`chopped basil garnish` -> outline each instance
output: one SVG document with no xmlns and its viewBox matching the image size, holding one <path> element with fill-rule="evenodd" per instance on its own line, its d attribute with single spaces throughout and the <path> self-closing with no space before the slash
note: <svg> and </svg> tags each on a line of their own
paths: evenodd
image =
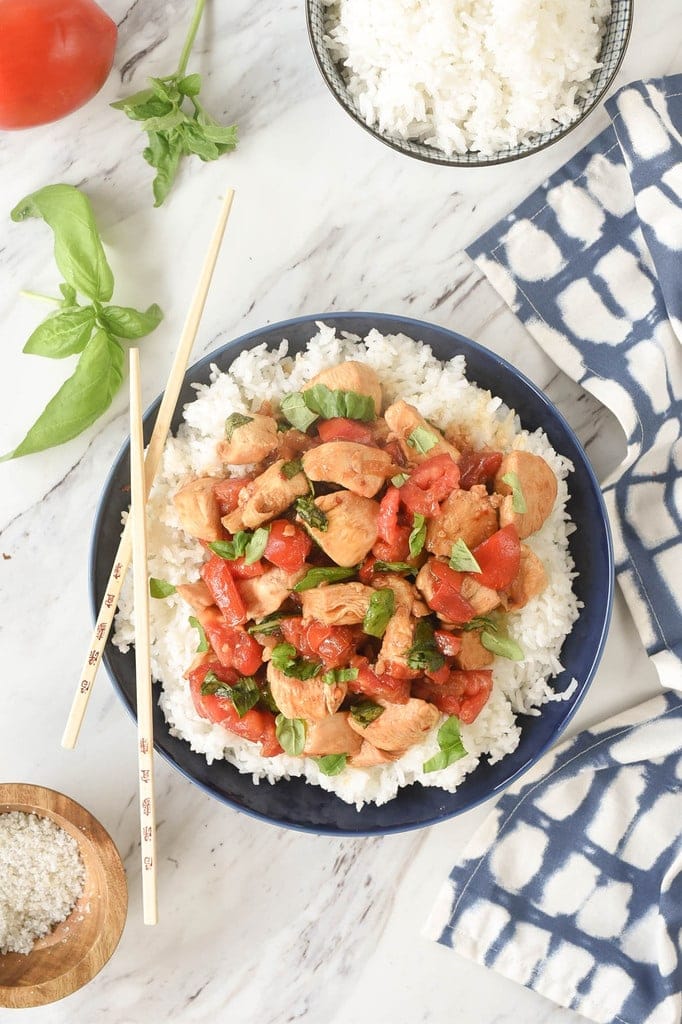
<svg viewBox="0 0 682 1024">
<path fill-rule="evenodd" d="M 459 624 L 458 628 L 464 631 L 473 631 L 483 629 L 488 629 L 494 631 L 498 631 L 499 627 L 497 623 L 493 618 L 486 616 L 477 616 L 465 623 Z"/>
<path fill-rule="evenodd" d="M 381 573 L 412 574 L 416 575 L 418 571 L 417 567 L 404 562 L 389 562 L 378 560 L 371 565 L 374 572 Z"/>
<path fill-rule="evenodd" d="M 296 512 L 302 521 L 309 526 L 322 532 L 326 532 L 328 528 L 328 519 L 326 515 L 315 503 L 312 497 L 300 497 L 295 503 Z"/>
<path fill-rule="evenodd" d="M 279 709 L 275 701 L 270 688 L 269 685 L 266 685 L 260 695 L 261 704 L 269 711 L 276 715 L 279 713 Z"/>
<path fill-rule="evenodd" d="M 253 421 L 253 417 L 234 412 L 225 420 L 225 436 L 227 441 L 230 441 L 235 430 Z"/>
<path fill-rule="evenodd" d="M 362 628 L 364 633 L 378 638 L 382 638 L 395 609 L 395 596 L 391 588 L 382 588 L 374 592 L 370 599 L 368 608 L 363 620 Z"/>
<path fill-rule="evenodd" d="M 294 586 L 293 591 L 299 593 L 311 589 L 323 583 L 330 583 L 339 582 L 350 578 L 355 575 L 357 571 L 357 567 L 344 568 L 345 567 L 316 567 L 308 570 L 305 576 Z"/>
<path fill-rule="evenodd" d="M 366 700 L 351 706 L 350 713 L 354 720 L 363 728 L 365 728 L 379 717 L 385 709 L 381 706 L 370 700 Z"/>
<path fill-rule="evenodd" d="M 414 513 L 413 527 L 409 537 L 409 548 L 410 554 L 413 558 L 418 556 L 421 552 L 425 544 L 427 530 L 425 516 L 418 513 Z"/>
<path fill-rule="evenodd" d="M 407 444 L 421 454 L 426 454 L 439 443 L 439 438 L 430 431 L 423 427 L 417 426 L 410 434 L 407 438 Z"/>
<path fill-rule="evenodd" d="M 443 724 L 438 731 L 437 738 L 440 749 L 439 753 L 435 755 L 423 764 L 423 771 L 427 773 L 444 769 L 467 754 L 460 735 L 460 724 L 457 716 L 451 716 Z"/>
<path fill-rule="evenodd" d="M 496 655 L 514 661 L 521 661 L 524 657 L 524 652 L 518 643 L 506 635 L 497 631 L 491 632 L 487 630 L 483 630 L 480 637 L 481 643 L 487 650 Z"/>
<path fill-rule="evenodd" d="M 347 758 L 347 754 L 333 754 L 314 758 L 321 772 L 328 776 L 335 776 L 340 774 L 346 766 Z"/>
<path fill-rule="evenodd" d="M 243 677 L 233 686 L 221 681 L 213 671 L 208 671 L 201 687 L 201 694 L 230 698 L 232 702 L 240 718 L 241 718 L 258 703 L 262 696 L 261 690 L 253 677 Z"/>
<path fill-rule="evenodd" d="M 351 667 L 347 668 L 338 668 L 329 670 L 323 675 L 322 679 L 325 684 L 330 685 L 348 682 L 355 680 L 358 676 L 359 672 L 358 668 Z"/>
<path fill-rule="evenodd" d="M 432 626 L 426 620 L 420 620 L 416 625 L 412 644 L 407 653 L 407 660 L 409 667 L 416 671 L 426 672 L 435 671 L 442 667 L 445 663 L 445 659 L 437 647 Z"/>
<path fill-rule="evenodd" d="M 284 463 L 281 468 L 282 475 L 287 479 L 291 479 L 299 473 L 303 471 L 302 463 L 300 459 L 295 459 Z"/>
<path fill-rule="evenodd" d="M 514 512 L 521 514 L 526 513 L 527 507 L 525 499 L 518 475 L 511 470 L 502 477 L 502 481 L 508 485 L 512 490 L 512 508 Z"/>
<path fill-rule="evenodd" d="M 391 482 L 395 487 L 399 488 L 409 479 L 408 475 L 404 473 L 401 473 L 391 478 Z"/>
<path fill-rule="evenodd" d="M 245 553 L 245 564 L 250 565 L 254 564 L 262 557 L 268 542 L 270 527 L 259 527 L 253 534 L 247 545 Z"/>
<path fill-rule="evenodd" d="M 308 407 L 305 401 L 302 393 L 297 392 L 286 395 L 283 399 L 280 404 L 281 411 L 288 421 L 296 428 L 305 432 L 308 428 L 318 417 L 316 413 L 312 412 Z"/>
<path fill-rule="evenodd" d="M 176 587 L 168 582 L 158 578 L 150 577 L 149 582 L 149 590 L 151 598 L 163 599 L 175 593 L 176 591 Z"/>
<path fill-rule="evenodd" d="M 468 572 L 481 573 L 481 568 L 471 551 L 463 539 L 459 538 L 452 546 L 449 565 L 452 569 L 462 572 Z"/>
<path fill-rule="evenodd" d="M 330 419 L 340 417 L 368 422 L 374 420 L 376 415 L 374 398 L 349 390 L 332 390 L 322 383 L 318 383 L 302 392 L 302 396 L 308 409 L 325 419 Z"/>
<path fill-rule="evenodd" d="M 252 535 L 249 531 L 238 531 L 233 537 L 232 541 L 217 541 L 209 543 L 208 548 L 220 557 L 226 560 L 234 560 L 244 555 L 246 551 Z"/>
<path fill-rule="evenodd" d="M 279 613 L 275 613 L 267 616 L 260 622 L 249 626 L 247 630 L 250 634 L 273 635 L 281 632 L 281 622 L 282 618 L 287 617 Z"/>
<path fill-rule="evenodd" d="M 322 666 L 320 662 L 313 662 L 297 656 L 296 648 L 290 643 L 279 643 L 273 649 L 271 655 L 271 661 L 274 667 L 290 678 L 305 680 L 315 677 L 321 672 Z"/>
<path fill-rule="evenodd" d="M 188 620 L 191 627 L 196 628 L 199 634 L 199 643 L 196 649 L 196 653 L 206 653 L 209 649 L 209 645 L 203 626 L 195 616 L 189 616 Z"/>
<path fill-rule="evenodd" d="M 285 752 L 291 756 L 300 756 L 303 752 L 305 744 L 306 734 L 306 724 L 305 720 L 299 718 L 289 719 L 282 714 L 278 714 L 275 721 L 276 725 L 276 735 L 279 742 Z"/>
</svg>

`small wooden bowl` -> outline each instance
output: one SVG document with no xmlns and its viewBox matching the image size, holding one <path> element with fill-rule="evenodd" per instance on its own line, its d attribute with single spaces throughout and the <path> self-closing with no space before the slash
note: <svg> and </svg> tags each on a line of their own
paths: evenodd
<svg viewBox="0 0 682 1024">
<path fill-rule="evenodd" d="M 76 839 L 85 869 L 84 891 L 69 917 L 36 943 L 29 954 L 8 953 L 0 956 L 0 1007 L 22 1008 L 48 1004 L 73 993 L 96 975 L 113 954 L 122 933 L 127 913 L 127 888 L 124 867 L 115 845 L 100 823 L 84 808 L 66 796 L 50 789 L 29 784 L 0 784 L 0 814 L 12 811 L 31 812 L 50 819 Z"/>
</svg>

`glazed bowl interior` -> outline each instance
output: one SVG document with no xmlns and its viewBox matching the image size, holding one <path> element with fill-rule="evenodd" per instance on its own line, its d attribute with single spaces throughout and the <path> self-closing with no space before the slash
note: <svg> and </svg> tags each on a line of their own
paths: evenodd
<svg viewBox="0 0 682 1024">
<path fill-rule="evenodd" d="M 323 0 L 306 0 L 306 15 L 310 42 L 319 71 L 332 94 L 349 116 L 378 140 L 401 153 L 431 163 L 462 167 L 481 167 L 514 161 L 544 149 L 561 139 L 585 120 L 608 91 L 622 63 L 628 44 L 632 28 L 634 0 L 612 0 L 612 7 L 599 55 L 600 66 L 592 75 L 589 89 L 583 97 L 576 101 L 579 115 L 567 125 L 558 125 L 550 131 L 536 134 L 528 141 L 514 147 L 509 147 L 487 155 L 474 151 L 449 155 L 434 146 L 394 135 L 367 124 L 344 79 L 341 66 L 334 61 L 325 42 L 325 18 L 330 6 Z"/>
<path fill-rule="evenodd" d="M 273 349 L 286 337 L 293 353 L 301 351 L 317 332 L 316 320 L 362 337 L 374 328 L 384 334 L 403 333 L 427 343 L 439 359 L 446 360 L 460 353 L 466 356 L 468 379 L 492 391 L 518 412 L 523 426 L 533 430 L 542 427 L 553 447 L 571 460 L 575 468 L 569 479 L 569 513 L 575 523 L 590 523 L 590 530 L 577 530 L 569 540 L 578 575 L 574 590 L 584 606 L 563 648 L 562 662 L 566 669 L 552 682 L 558 692 L 566 691 L 574 678 L 578 682 L 569 699 L 546 704 L 538 717 L 520 716 L 522 734 L 518 748 L 495 765 L 482 762 L 454 794 L 413 784 L 384 806 L 367 805 L 358 811 L 332 794 L 297 779 L 254 785 L 250 775 L 242 775 L 225 760 L 208 765 L 204 757 L 191 751 L 188 743 L 171 735 L 160 710 L 155 704 L 154 725 L 157 750 L 192 781 L 225 803 L 275 824 L 325 834 L 369 835 L 419 828 L 462 812 L 499 792 L 528 767 L 556 740 L 578 707 L 596 670 L 607 632 L 612 602 L 613 564 L 610 536 L 600 489 L 584 453 L 571 428 L 542 393 L 509 364 L 486 349 L 445 328 L 397 316 L 365 313 L 337 313 L 303 317 L 266 327 L 238 339 L 207 355 L 188 371 L 173 422 L 174 431 L 180 423 L 182 407 L 195 396 L 191 382 L 208 382 L 212 362 L 224 372 L 241 352 L 261 344 Z M 94 528 L 91 553 L 91 597 L 94 615 L 101 603 L 119 538 L 121 515 L 128 503 L 129 463 L 127 444 L 118 456 L 104 489 Z M 122 653 L 109 640 L 103 659 L 125 707 L 135 714 L 134 652 Z M 146 439 L 150 436 L 159 400 L 145 414 Z"/>
</svg>

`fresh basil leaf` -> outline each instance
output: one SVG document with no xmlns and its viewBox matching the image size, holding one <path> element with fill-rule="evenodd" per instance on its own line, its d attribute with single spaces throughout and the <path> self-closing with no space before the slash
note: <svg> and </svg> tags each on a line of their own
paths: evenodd
<svg viewBox="0 0 682 1024">
<path fill-rule="evenodd" d="M 202 126 L 204 137 L 208 140 L 216 144 L 221 154 L 235 149 L 238 141 L 238 130 L 236 125 L 226 126 L 219 125 L 215 123 L 204 123 L 200 115 L 198 120 Z"/>
<path fill-rule="evenodd" d="M 253 677 L 243 677 L 233 686 L 219 679 L 214 671 L 208 671 L 201 686 L 201 694 L 205 696 L 214 696 L 226 698 L 231 700 L 240 718 L 241 718 L 258 703 L 262 696 L 262 692 Z"/>
<path fill-rule="evenodd" d="M 300 459 L 295 459 L 284 463 L 281 468 L 282 475 L 287 479 L 291 479 L 299 473 L 303 472 L 303 466 Z"/>
<path fill-rule="evenodd" d="M 425 516 L 415 512 L 413 522 L 413 527 L 409 537 L 409 547 L 410 555 L 414 558 L 420 554 L 424 546 L 427 532 L 426 521 Z"/>
<path fill-rule="evenodd" d="M 525 499 L 518 475 L 511 470 L 502 477 L 502 481 L 508 485 L 512 490 L 512 508 L 514 512 L 521 514 L 526 513 L 527 507 Z"/>
<path fill-rule="evenodd" d="M 92 306 L 63 310 L 47 318 L 32 332 L 23 349 L 23 353 L 45 356 L 51 358 L 61 358 L 82 352 L 92 333 L 95 323 L 95 313 Z"/>
<path fill-rule="evenodd" d="M 193 73 L 178 80 L 177 84 L 177 88 L 180 93 L 186 96 L 197 96 L 201 89 L 201 77 L 198 73 Z"/>
<path fill-rule="evenodd" d="M 412 574 L 416 575 L 418 571 L 417 567 L 405 562 L 389 562 L 378 560 L 373 563 L 372 568 L 374 572 L 381 573 Z"/>
<path fill-rule="evenodd" d="M 171 108 L 171 110 L 158 116 L 146 117 L 142 126 L 145 131 L 149 133 L 168 133 L 187 122 L 187 116 L 182 110 L 175 108 Z"/>
<path fill-rule="evenodd" d="M 279 709 L 275 701 L 270 688 L 268 684 L 261 690 L 260 697 L 261 705 L 275 715 L 279 714 Z"/>
<path fill-rule="evenodd" d="M 358 677 L 359 669 L 352 667 L 346 668 L 338 668 L 327 671 L 322 677 L 322 681 L 327 685 L 331 685 L 353 681 Z"/>
<path fill-rule="evenodd" d="M 427 773 L 444 769 L 468 754 L 461 740 L 459 719 L 455 716 L 451 716 L 443 724 L 438 731 L 437 738 L 440 749 L 439 753 L 435 755 L 423 764 L 423 771 Z"/>
<path fill-rule="evenodd" d="M 35 453 L 71 440 L 94 423 L 108 408 L 122 381 L 124 356 L 121 347 L 102 330 L 97 330 L 93 335 L 80 356 L 74 373 L 63 385 L 47 405 L 37 420 L 17 447 L 0 460 L 4 461 Z"/>
<path fill-rule="evenodd" d="M 266 617 L 261 621 L 250 626 L 247 630 L 250 634 L 271 635 L 275 635 L 281 633 L 281 622 L 283 618 L 288 617 L 279 613 L 275 613 Z"/>
<path fill-rule="evenodd" d="M 203 627 L 199 620 L 194 616 L 189 616 L 188 620 L 191 627 L 196 628 L 199 634 L 199 643 L 196 649 L 196 653 L 206 653 L 209 649 L 209 644 Z"/>
<path fill-rule="evenodd" d="M 379 717 L 385 711 L 384 707 L 370 700 L 366 700 L 350 706 L 350 714 L 357 723 L 363 728 L 365 728 Z"/>
<path fill-rule="evenodd" d="M 294 592 L 300 593 L 318 586 L 323 583 L 333 583 L 342 581 L 350 578 L 355 575 L 357 571 L 357 567 L 345 568 L 333 566 L 335 567 L 315 567 L 308 570 L 306 574 L 293 588 Z"/>
<path fill-rule="evenodd" d="M 149 582 L 150 597 L 157 599 L 164 599 L 176 592 L 176 587 L 170 583 L 161 579 L 150 577 Z"/>
<path fill-rule="evenodd" d="M 379 638 L 383 636 L 389 622 L 395 611 L 395 596 L 391 588 L 382 588 L 374 592 L 370 599 L 368 608 L 363 620 L 362 629 L 364 633 Z"/>
<path fill-rule="evenodd" d="M 225 422 L 225 436 L 228 443 L 231 439 L 235 430 L 253 421 L 253 417 L 236 412 L 228 416 Z"/>
<path fill-rule="evenodd" d="M 525 655 L 523 650 L 518 643 L 506 635 L 499 632 L 491 632 L 487 630 L 483 630 L 480 637 L 481 643 L 487 650 L 496 655 L 514 661 L 522 661 Z"/>
<path fill-rule="evenodd" d="M 296 500 L 295 505 L 296 512 L 301 520 L 307 525 L 321 532 L 326 532 L 328 528 L 328 519 L 324 511 L 319 508 L 312 497 L 301 497 Z"/>
<path fill-rule="evenodd" d="M 391 478 L 391 483 L 396 487 L 400 488 L 409 478 L 408 474 L 404 473 L 401 473 Z"/>
<path fill-rule="evenodd" d="M 417 426 L 410 434 L 407 438 L 407 444 L 421 454 L 427 454 L 431 449 L 437 445 L 439 441 L 438 437 L 424 427 Z"/>
<path fill-rule="evenodd" d="M 220 154 L 218 146 L 206 137 L 202 128 L 195 123 L 188 121 L 181 126 L 179 130 L 181 133 L 184 144 L 184 150 L 187 155 L 193 154 L 198 156 L 202 161 L 207 162 L 217 159 Z"/>
<path fill-rule="evenodd" d="M 271 661 L 274 667 L 288 677 L 305 680 L 318 676 L 322 669 L 321 663 L 309 661 L 298 656 L 295 647 L 288 643 L 280 643 L 275 646 L 271 653 Z"/>
<path fill-rule="evenodd" d="M 416 625 L 413 638 L 413 642 L 407 653 L 407 663 L 414 671 L 427 672 L 436 671 L 445 664 L 445 659 L 437 647 L 432 626 L 422 618 Z"/>
<path fill-rule="evenodd" d="M 347 754 L 333 754 L 314 758 L 322 773 L 328 776 L 337 776 L 345 769 L 347 760 Z"/>
<path fill-rule="evenodd" d="M 463 539 L 459 538 L 452 546 L 449 562 L 449 566 L 456 571 L 466 572 L 481 573 L 481 568 L 474 556 Z"/>
<path fill-rule="evenodd" d="M 181 148 L 176 141 L 170 142 L 163 134 L 151 132 L 148 136 L 150 145 L 143 150 L 143 157 L 157 172 L 152 184 L 152 188 L 155 201 L 153 206 L 158 207 L 164 202 L 174 182 L 182 153 Z"/>
<path fill-rule="evenodd" d="M 63 296 L 62 307 L 65 308 L 73 307 L 76 303 L 76 291 L 72 286 L 65 283 L 60 283 L 59 288 Z"/>
<path fill-rule="evenodd" d="M 290 756 L 301 756 L 305 747 L 306 731 L 306 724 L 305 720 L 297 718 L 293 719 L 288 719 L 283 714 L 278 714 L 275 721 L 277 738 L 284 751 Z"/>
<path fill-rule="evenodd" d="M 208 671 L 205 676 L 200 688 L 201 695 L 206 696 L 225 696 L 229 697 L 230 686 L 226 683 L 218 678 L 214 671 Z"/>
<path fill-rule="evenodd" d="M 331 390 L 325 385 L 320 383 L 312 386 L 301 393 L 304 401 L 309 410 L 325 419 L 329 419 L 341 417 L 368 422 L 376 418 L 374 398 L 349 390 Z"/>
<path fill-rule="evenodd" d="M 253 534 L 247 545 L 244 560 L 246 565 L 251 565 L 257 562 L 263 554 L 267 545 L 270 531 L 270 527 L 259 527 Z"/>
<path fill-rule="evenodd" d="M 54 232 L 54 254 L 57 265 L 66 282 L 79 292 L 94 300 L 109 301 L 113 292 L 114 278 L 105 255 L 89 199 L 75 187 L 63 183 L 45 187 L 25 197 L 11 212 L 12 221 L 18 222 L 30 217 L 42 218 Z"/>
<path fill-rule="evenodd" d="M 286 395 L 280 403 L 280 410 L 292 426 L 304 432 L 317 420 L 318 416 L 308 408 L 303 395 L 300 391 Z"/>
<path fill-rule="evenodd" d="M 158 305 L 152 304 L 146 311 L 142 312 L 130 307 L 123 307 L 112 305 L 103 308 L 99 313 L 99 318 L 104 327 L 112 334 L 118 337 L 128 339 L 137 339 L 150 333 L 158 326 L 163 317 L 162 311 Z"/>
<path fill-rule="evenodd" d="M 226 560 L 235 560 L 245 554 L 252 539 L 253 534 L 248 531 L 238 531 L 233 537 L 232 541 L 220 541 L 210 542 L 208 546 L 210 550 L 220 557 Z"/>
<path fill-rule="evenodd" d="M 123 99 L 110 104 L 112 108 L 116 109 L 123 110 L 130 116 L 132 116 L 130 112 L 144 106 L 148 102 L 153 99 L 155 95 L 154 90 L 146 88 Z"/>
<path fill-rule="evenodd" d="M 467 622 L 458 625 L 458 629 L 465 631 L 473 631 L 482 629 L 486 629 L 496 633 L 500 629 L 496 620 L 487 616 L 476 616 Z"/>
</svg>

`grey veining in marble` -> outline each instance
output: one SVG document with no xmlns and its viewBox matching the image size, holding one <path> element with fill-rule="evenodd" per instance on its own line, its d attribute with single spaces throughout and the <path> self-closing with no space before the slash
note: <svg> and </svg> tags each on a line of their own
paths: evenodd
<svg viewBox="0 0 682 1024">
<path fill-rule="evenodd" d="M 225 184 L 236 186 L 237 199 L 196 347 L 197 356 L 259 325 L 306 312 L 361 309 L 402 313 L 455 328 L 506 356 L 545 388 L 577 430 L 601 475 L 620 461 L 623 440 L 613 418 L 555 369 L 461 252 L 465 246 L 563 162 L 606 121 L 602 109 L 562 143 L 521 163 L 475 171 L 430 167 L 383 148 L 348 119 L 325 90 L 309 51 L 301 1 L 210 0 L 191 67 L 204 73 L 207 106 L 218 117 L 240 123 L 240 148 L 215 164 L 187 163 L 166 206 L 151 209 L 151 172 L 142 159 L 143 136 L 107 103 L 175 66 L 191 0 L 101 0 L 121 29 L 115 69 L 99 97 L 62 123 L 0 137 L 0 319 L 2 323 L 0 441 L 3 452 L 13 446 L 66 374 L 66 365 L 21 355 L 22 344 L 45 311 L 17 295 L 22 288 L 53 292 L 57 283 L 48 230 L 40 222 L 9 223 L 9 211 L 23 195 L 50 182 L 65 181 L 83 187 L 92 199 L 116 277 L 116 300 L 124 304 L 159 303 L 167 314 L 162 327 L 142 343 L 145 402 L 162 388 Z M 101 674 L 77 751 L 63 752 L 59 740 L 88 637 L 87 565 L 89 536 L 99 491 L 128 427 L 124 394 L 91 430 L 61 449 L 0 467 L 0 778 L 51 785 L 80 801 L 103 820 L 126 860 L 131 908 L 120 948 L 94 983 L 60 1004 L 21 1013 L 26 1024 L 150 1024 L 171 1019 L 182 1024 L 253 1024 L 446 1024 L 579 1024 L 581 1018 L 420 938 L 420 929 L 443 878 L 487 807 L 424 832 L 373 840 L 335 840 L 283 832 L 224 808 L 158 763 L 160 925 L 148 930 L 141 923 L 133 727 Z M 657 685 L 623 603 L 618 599 L 605 658 L 572 731 L 656 692 Z M 638 3 L 632 42 L 618 81 L 681 69 L 682 12 L 678 0 Z M 2 1024 L 20 1017 L 0 1010 Z"/>
</svg>

